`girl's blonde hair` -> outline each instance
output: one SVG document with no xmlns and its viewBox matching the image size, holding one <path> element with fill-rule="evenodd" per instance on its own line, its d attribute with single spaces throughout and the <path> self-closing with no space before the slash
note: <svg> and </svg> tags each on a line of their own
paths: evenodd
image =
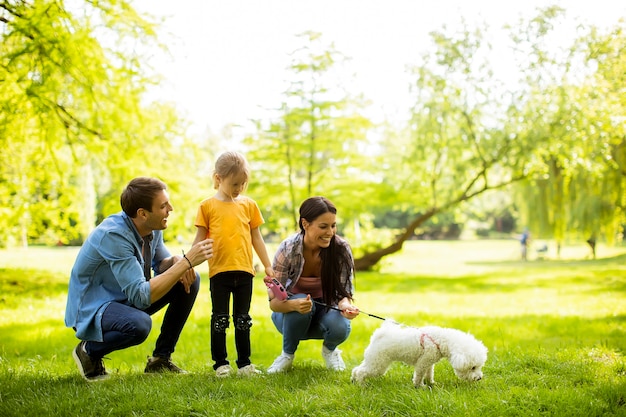
<svg viewBox="0 0 626 417">
<path fill-rule="evenodd" d="M 221 154 L 217 159 L 215 163 L 215 168 L 212 176 L 214 185 L 214 189 L 219 189 L 219 184 L 217 178 L 218 176 L 223 179 L 233 175 L 241 174 L 241 173 L 245 174 L 246 182 L 245 180 L 246 186 L 250 175 L 250 170 L 246 158 L 240 153 L 233 151 L 228 151 Z"/>
</svg>

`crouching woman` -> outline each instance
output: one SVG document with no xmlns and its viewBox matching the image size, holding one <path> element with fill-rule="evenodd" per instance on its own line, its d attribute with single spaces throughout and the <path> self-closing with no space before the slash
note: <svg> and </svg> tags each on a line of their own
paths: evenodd
<svg viewBox="0 0 626 417">
<path fill-rule="evenodd" d="M 304 201 L 300 207 L 299 232 L 285 239 L 279 246 L 275 255 L 273 266 L 275 276 L 285 288 L 289 295 L 286 300 L 281 300 L 268 291 L 272 313 L 272 321 L 283 337 L 282 352 L 268 369 L 267 373 L 277 373 L 286 371 L 291 368 L 296 351 L 301 340 L 322 339 L 322 355 L 328 368 L 339 372 L 346 369 L 338 346 L 348 338 L 351 328 L 350 321 L 359 315 L 359 309 L 352 304 L 354 287 L 353 282 L 354 260 L 349 244 L 337 235 L 336 216 L 337 211 L 333 203 L 323 197 L 313 197 Z"/>
</svg>

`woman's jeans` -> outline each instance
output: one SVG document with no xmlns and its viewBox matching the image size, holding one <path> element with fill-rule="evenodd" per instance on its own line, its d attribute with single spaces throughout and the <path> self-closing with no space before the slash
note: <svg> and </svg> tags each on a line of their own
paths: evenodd
<svg viewBox="0 0 626 417">
<path fill-rule="evenodd" d="M 196 279 L 190 288 L 190 294 L 186 293 L 182 283 L 176 283 L 168 293 L 145 310 L 141 310 L 128 305 L 116 302 L 111 302 L 104 311 L 102 317 L 103 342 L 87 341 L 85 348 L 89 356 L 93 358 L 100 358 L 112 352 L 141 344 L 149 335 L 152 325 L 151 315 L 162 309 L 165 305 L 169 304 L 163 318 L 160 335 L 157 339 L 153 355 L 168 359 L 174 351 L 180 335 L 191 311 L 199 290 L 200 276 L 196 272 Z"/>
<path fill-rule="evenodd" d="M 327 308 L 314 302 L 310 313 L 304 314 L 297 312 L 282 313 L 272 312 L 272 320 L 277 329 L 283 336 L 283 352 L 294 355 L 301 340 L 314 339 L 324 339 L 323 345 L 328 349 L 332 351 L 347 339 L 351 330 L 350 320 L 343 317 L 339 311 Z M 288 299 L 306 298 L 306 294 L 295 294 Z"/>
</svg>

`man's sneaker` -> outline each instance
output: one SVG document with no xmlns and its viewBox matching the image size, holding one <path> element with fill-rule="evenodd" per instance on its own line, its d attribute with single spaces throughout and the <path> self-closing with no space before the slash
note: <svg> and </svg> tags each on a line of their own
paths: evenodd
<svg viewBox="0 0 626 417">
<path fill-rule="evenodd" d="M 251 364 L 248 365 L 238 369 L 237 374 L 238 376 L 249 377 L 261 374 L 262 373 L 261 371 L 256 369 L 255 365 Z"/>
<path fill-rule="evenodd" d="M 148 361 L 144 371 L 146 373 L 154 373 L 169 372 L 181 374 L 187 374 L 188 372 L 180 368 L 173 363 L 170 358 L 155 357 L 154 356 L 148 357 Z"/>
<path fill-rule="evenodd" d="M 233 372 L 233 370 L 230 365 L 226 364 L 228 365 L 223 365 L 218 367 L 215 371 L 218 378 L 224 378 L 230 376 Z"/>
<path fill-rule="evenodd" d="M 346 369 L 345 364 L 341 356 L 341 351 L 338 349 L 331 351 L 324 346 L 323 345 L 322 351 L 322 355 L 326 363 L 326 368 L 336 371 L 342 371 Z"/>
<path fill-rule="evenodd" d="M 293 361 L 293 357 L 286 356 L 285 354 L 281 354 L 281 355 L 277 357 L 273 363 L 267 370 L 268 374 L 285 372 L 291 369 Z"/>
<path fill-rule="evenodd" d="M 109 376 L 105 369 L 102 358 L 94 360 L 87 354 L 84 347 L 86 342 L 82 340 L 75 348 L 72 353 L 74 359 L 83 378 L 89 382 L 104 380 L 108 378 Z"/>
</svg>

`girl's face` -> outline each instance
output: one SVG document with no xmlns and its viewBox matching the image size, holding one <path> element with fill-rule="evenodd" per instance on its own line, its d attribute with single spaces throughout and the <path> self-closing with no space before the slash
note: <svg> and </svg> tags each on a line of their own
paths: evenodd
<svg viewBox="0 0 626 417">
<path fill-rule="evenodd" d="M 336 233 L 337 228 L 336 223 L 336 215 L 330 212 L 328 212 L 319 216 L 311 222 L 302 219 L 302 224 L 305 231 L 304 244 L 309 248 L 325 248 L 329 246 L 332 238 Z"/>
<path fill-rule="evenodd" d="M 247 178 L 246 174 L 242 172 L 243 173 L 234 174 L 224 178 L 218 177 L 219 185 L 218 190 L 226 196 L 234 200 L 244 191 L 247 183 Z"/>
</svg>

